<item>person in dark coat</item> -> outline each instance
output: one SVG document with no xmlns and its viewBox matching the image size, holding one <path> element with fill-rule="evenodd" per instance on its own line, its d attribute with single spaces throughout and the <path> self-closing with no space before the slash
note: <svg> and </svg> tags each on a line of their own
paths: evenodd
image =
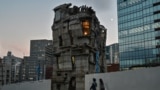
<svg viewBox="0 0 160 90">
<path fill-rule="evenodd" d="M 76 78 L 75 77 L 71 77 L 70 82 L 69 80 L 69 85 L 68 90 L 76 90 Z"/>
<path fill-rule="evenodd" d="M 105 90 L 104 84 L 102 79 L 99 79 L 100 85 L 100 89 L 98 90 Z"/>
<path fill-rule="evenodd" d="M 90 88 L 90 90 L 96 90 L 97 85 L 96 80 L 97 79 L 93 78 L 93 82 Z"/>
</svg>

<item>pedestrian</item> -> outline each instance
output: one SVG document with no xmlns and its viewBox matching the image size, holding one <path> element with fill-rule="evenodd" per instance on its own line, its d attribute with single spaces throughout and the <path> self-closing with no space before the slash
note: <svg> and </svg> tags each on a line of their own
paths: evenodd
<svg viewBox="0 0 160 90">
<path fill-rule="evenodd" d="M 69 80 L 69 85 L 68 90 L 76 90 L 76 78 L 75 77 L 71 77 L 70 82 Z"/>
<path fill-rule="evenodd" d="M 97 85 L 96 80 L 97 79 L 93 78 L 93 82 L 90 88 L 90 90 L 96 90 Z"/>
<path fill-rule="evenodd" d="M 100 90 L 105 90 L 104 84 L 102 79 L 99 79 L 100 85 Z"/>
</svg>

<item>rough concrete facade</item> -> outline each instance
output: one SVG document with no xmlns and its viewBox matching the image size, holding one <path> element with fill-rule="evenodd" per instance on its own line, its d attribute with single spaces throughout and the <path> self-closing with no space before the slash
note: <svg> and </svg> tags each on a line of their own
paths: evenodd
<svg viewBox="0 0 160 90">
<path fill-rule="evenodd" d="M 52 26 L 53 36 L 53 46 L 54 54 L 56 58 L 56 68 L 54 68 L 53 78 L 52 80 L 53 86 L 53 90 L 84 90 L 84 83 L 85 77 L 84 77 L 86 74 L 95 73 L 105 72 L 104 61 L 105 63 L 105 52 L 106 34 L 106 30 L 104 26 L 100 25 L 100 23 L 97 17 L 96 16 L 95 12 L 91 7 L 83 6 L 78 7 L 76 6 L 71 7 L 71 6 L 70 2 L 69 4 L 65 4 L 58 6 L 54 8 L 55 16 L 54 21 Z"/>
</svg>

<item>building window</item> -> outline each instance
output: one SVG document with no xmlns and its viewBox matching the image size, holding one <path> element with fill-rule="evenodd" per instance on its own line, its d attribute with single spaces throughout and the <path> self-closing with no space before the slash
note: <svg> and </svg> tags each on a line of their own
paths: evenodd
<svg viewBox="0 0 160 90">
<path fill-rule="evenodd" d="M 60 11 L 56 11 L 55 14 L 55 21 L 59 21 L 61 17 L 61 15 Z"/>
<path fill-rule="evenodd" d="M 89 35 L 90 33 L 90 24 L 89 20 L 86 20 L 82 21 L 83 34 L 85 36 Z"/>
</svg>

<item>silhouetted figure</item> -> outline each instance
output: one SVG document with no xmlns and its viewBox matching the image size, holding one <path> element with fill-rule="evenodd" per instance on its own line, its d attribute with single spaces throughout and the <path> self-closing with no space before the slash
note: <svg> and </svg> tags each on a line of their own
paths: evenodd
<svg viewBox="0 0 160 90">
<path fill-rule="evenodd" d="M 102 79 L 99 79 L 100 85 L 100 89 L 98 90 L 105 90 L 104 84 Z"/>
<path fill-rule="evenodd" d="M 61 85 L 59 84 L 57 84 L 57 90 L 60 90 Z"/>
<path fill-rule="evenodd" d="M 64 83 L 67 79 L 67 73 L 65 73 L 64 79 Z"/>
<path fill-rule="evenodd" d="M 57 83 L 59 84 L 56 84 L 56 86 L 57 90 L 61 90 L 61 84 Z M 61 76 L 61 73 L 57 73 L 57 76 Z"/>
<path fill-rule="evenodd" d="M 71 77 L 70 81 L 69 82 L 69 86 L 68 90 L 76 90 L 76 81 L 75 77 Z"/>
<path fill-rule="evenodd" d="M 97 79 L 93 78 L 93 82 L 90 88 L 90 90 L 96 90 L 97 85 L 96 80 Z"/>
</svg>

